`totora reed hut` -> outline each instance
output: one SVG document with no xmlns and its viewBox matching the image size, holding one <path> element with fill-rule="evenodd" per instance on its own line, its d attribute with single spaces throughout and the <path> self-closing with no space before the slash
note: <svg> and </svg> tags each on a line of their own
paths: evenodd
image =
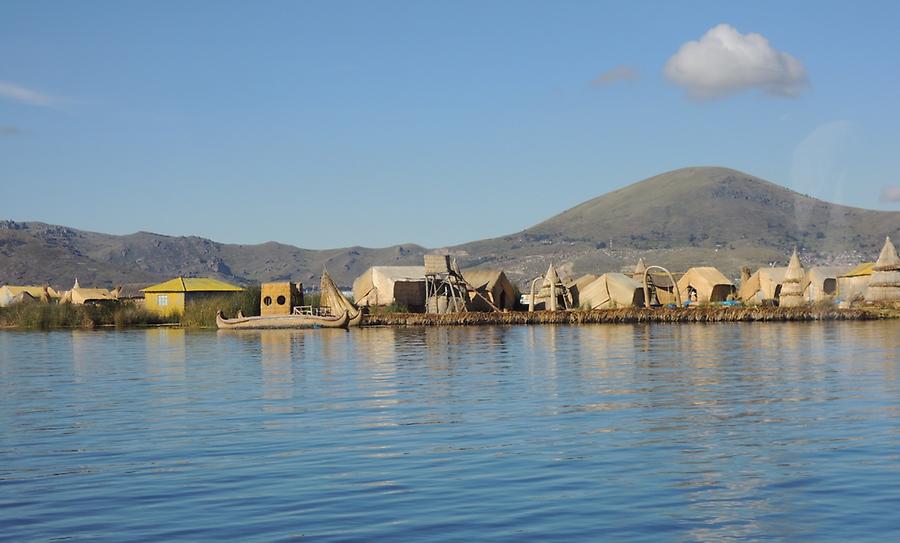
<svg viewBox="0 0 900 543">
<path fill-rule="evenodd" d="M 693 303 L 701 303 L 720 302 L 732 299 L 736 291 L 735 285 L 715 267 L 692 267 L 677 281 L 677 288 L 680 292 L 682 301 L 689 301 Z"/>
<path fill-rule="evenodd" d="M 600 277 L 598 274 L 588 273 L 579 277 L 573 281 L 568 282 L 567 285 L 572 296 L 574 305 L 580 308 L 580 293 L 591 283 Z"/>
<path fill-rule="evenodd" d="M 644 307 L 644 296 L 643 285 L 631 277 L 624 274 L 611 272 L 601 275 L 578 292 L 578 300 L 580 308 L 589 310 L 634 307 Z"/>
<path fill-rule="evenodd" d="M 836 297 L 838 289 L 837 284 L 838 278 L 849 271 L 849 267 L 840 267 L 814 266 L 807 271 L 803 283 L 804 288 L 803 293 L 803 297 L 806 302 L 811 303 L 832 300 Z"/>
<path fill-rule="evenodd" d="M 865 301 L 870 302 L 893 302 L 900 301 L 900 261 L 895 247 L 888 236 L 879 256 L 872 269 L 872 274 L 865 292 Z"/>
<path fill-rule="evenodd" d="M 858 301 L 863 299 L 870 280 L 873 273 L 874 262 L 863 262 L 837 278 L 837 297 L 843 302 L 849 302 Z"/>
<path fill-rule="evenodd" d="M 779 298 L 787 269 L 787 267 L 767 267 L 765 268 L 760 268 L 748 278 L 742 282 L 738 291 L 738 297 L 743 303 L 751 305 L 760 304 L 775 304 Z"/>
<path fill-rule="evenodd" d="M 465 270 L 461 273 L 467 285 L 469 297 L 469 309 L 475 311 L 493 311 L 491 304 L 501 311 L 515 309 L 518 291 L 503 271 L 495 270 Z"/>
<path fill-rule="evenodd" d="M 73 287 L 69 290 L 63 293 L 60 298 L 60 303 L 70 303 L 74 305 L 88 305 L 111 304 L 118 303 L 117 293 L 103 288 L 93 288 L 81 287 L 76 277 Z"/>
<path fill-rule="evenodd" d="M 22 286 L 4 285 L 0 287 L 0 307 L 6 307 L 13 304 L 36 301 L 45 302 L 57 302 L 61 296 L 59 293 L 50 287 L 44 286 Z"/>
<path fill-rule="evenodd" d="M 803 281 L 805 276 L 805 272 L 800 261 L 796 248 L 792 254 L 789 264 L 786 270 L 779 297 L 779 306 L 784 307 L 796 307 L 804 304 L 803 293 Z"/>
</svg>

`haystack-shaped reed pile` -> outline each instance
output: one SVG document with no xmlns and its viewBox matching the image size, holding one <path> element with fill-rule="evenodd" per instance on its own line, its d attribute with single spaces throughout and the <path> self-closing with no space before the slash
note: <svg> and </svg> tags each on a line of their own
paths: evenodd
<svg viewBox="0 0 900 543">
<path fill-rule="evenodd" d="M 396 313 L 365 315 L 363 325 L 428 326 L 507 325 L 552 324 L 650 323 L 703 322 L 763 322 L 841 320 L 867 320 L 881 318 L 877 312 L 858 309 L 847 309 L 804 307 L 783 308 L 779 307 L 699 307 L 686 309 L 661 309 L 629 308 L 587 311 L 555 311 L 488 313 L 475 312 L 440 314 Z"/>
</svg>

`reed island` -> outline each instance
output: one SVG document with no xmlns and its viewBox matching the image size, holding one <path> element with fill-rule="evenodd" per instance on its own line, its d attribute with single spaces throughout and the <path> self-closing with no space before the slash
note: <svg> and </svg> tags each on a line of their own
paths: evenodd
<svg viewBox="0 0 900 543">
<path fill-rule="evenodd" d="M 893 242 L 888 237 L 876 261 L 849 267 L 804 267 L 795 249 L 785 267 L 743 268 L 740 279 L 734 282 L 715 267 L 696 266 L 679 273 L 640 259 L 631 270 L 565 277 L 553 265 L 523 286 L 513 284 L 503 270 L 460 269 L 455 258 L 446 254 L 426 254 L 422 266 L 372 266 L 356 279 L 351 290 L 342 290 L 324 269 L 317 289 L 304 289 L 303 284 L 286 281 L 241 286 L 210 278 L 177 278 L 138 289 L 82 287 L 77 280 L 69 290 L 57 290 L 50 286 L 0 286 L 0 326 L 7 328 L 76 328 L 160 326 L 231 329 L 312 328 L 375 326 L 446 326 L 555 324 L 764 322 L 883 319 L 900 317 L 900 260 Z"/>
</svg>

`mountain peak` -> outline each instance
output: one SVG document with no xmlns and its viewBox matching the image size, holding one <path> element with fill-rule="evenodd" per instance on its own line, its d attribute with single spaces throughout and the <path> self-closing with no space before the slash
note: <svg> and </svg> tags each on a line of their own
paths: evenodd
<svg viewBox="0 0 900 543">
<path fill-rule="evenodd" d="M 461 266 L 501 268 L 522 285 L 544 271 L 550 262 L 559 263 L 558 269 L 565 274 L 622 270 L 642 257 L 647 264 L 659 264 L 681 271 L 692 265 L 714 265 L 731 274 L 744 266 L 760 266 L 785 261 L 795 245 L 801 250 L 803 261 L 811 264 L 843 264 L 876 258 L 886 236 L 900 234 L 900 213 L 857 209 L 817 200 L 737 170 L 716 166 L 694 166 L 663 173 L 592 199 L 521 232 L 494 239 L 478 241 L 443 249 L 458 256 Z M 147 232 L 121 236 L 94 233 L 40 223 L 0 221 L 0 282 L 65 284 L 76 274 L 85 284 L 148 283 L 179 275 L 213 275 L 230 281 L 253 282 L 290 279 L 314 283 L 325 264 L 336 281 L 347 286 L 370 265 L 417 265 L 428 250 L 412 243 L 377 249 L 358 247 L 311 251 L 275 242 L 256 245 L 223 244 L 194 236 L 171 237 Z"/>
</svg>

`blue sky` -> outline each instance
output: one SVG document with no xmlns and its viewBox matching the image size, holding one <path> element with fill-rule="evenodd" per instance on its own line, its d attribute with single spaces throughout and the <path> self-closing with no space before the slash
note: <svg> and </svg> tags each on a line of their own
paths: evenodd
<svg viewBox="0 0 900 543">
<path fill-rule="evenodd" d="M 313 248 L 415 242 L 432 248 L 515 232 L 590 198 L 667 170 L 694 165 L 726 165 L 827 200 L 868 208 L 900 210 L 900 35 L 895 31 L 900 5 L 885 1 L 855 5 L 839 2 L 383 2 L 51 2 L 6 0 L 0 8 L 0 218 L 41 221 L 118 234 L 144 230 L 175 235 L 199 235 L 226 242 L 254 243 L 272 240 Z M 731 39 L 742 50 L 738 59 L 715 48 Z"/>
</svg>

